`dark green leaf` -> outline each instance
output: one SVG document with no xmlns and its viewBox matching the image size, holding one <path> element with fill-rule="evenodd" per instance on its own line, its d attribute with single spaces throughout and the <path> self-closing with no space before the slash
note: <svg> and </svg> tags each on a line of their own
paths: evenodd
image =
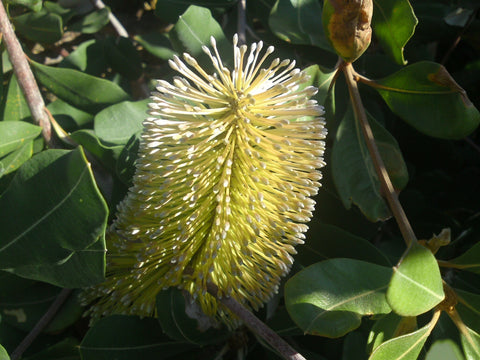
<svg viewBox="0 0 480 360">
<path fill-rule="evenodd" d="M 198 345 L 203 345 L 215 343 L 226 340 L 230 335 L 228 331 L 209 317 L 203 314 L 201 310 L 191 297 L 187 300 L 182 292 L 173 288 L 166 290 L 159 292 L 156 299 L 157 313 L 158 319 L 163 330 L 169 337 L 175 340 L 182 341 Z M 195 314 L 199 319 L 193 318 L 187 314 Z"/>
<path fill-rule="evenodd" d="M 78 109 L 59 99 L 57 99 L 46 106 L 55 119 L 64 130 L 68 132 L 74 131 L 80 128 L 88 126 L 93 122 L 93 116 L 90 114 Z"/>
<path fill-rule="evenodd" d="M 61 62 L 60 66 L 79 70 L 93 76 L 100 76 L 106 72 L 107 68 L 107 63 L 104 46 L 105 41 L 96 39 L 97 40 L 89 40 L 82 43 Z"/>
<path fill-rule="evenodd" d="M 8 86 L 6 97 L 6 101 L 4 111 L 3 120 L 8 121 L 18 121 L 23 120 L 31 116 L 31 114 L 27 103 L 18 83 L 18 81 L 15 74 L 12 74 Z"/>
<path fill-rule="evenodd" d="M 446 339 L 444 340 L 439 340 L 434 342 L 430 348 L 426 356 L 425 360 L 463 360 L 465 359 L 458 346 L 455 342 L 450 339 Z"/>
<path fill-rule="evenodd" d="M 175 23 L 180 15 L 186 11 L 190 3 L 193 3 L 198 6 L 213 8 L 228 8 L 234 5 L 238 0 L 202 0 L 190 1 L 190 2 L 182 0 L 163 0 L 156 3 L 155 11 L 155 15 L 165 21 L 171 23 Z"/>
<path fill-rule="evenodd" d="M 474 272 L 475 273 L 480 274 L 480 241 L 474 245 L 468 250 L 464 253 L 458 257 L 448 262 L 458 265 L 463 269 Z"/>
<path fill-rule="evenodd" d="M 42 8 L 42 0 L 6 0 L 7 3 L 11 4 L 22 5 L 36 12 L 40 11 Z"/>
<path fill-rule="evenodd" d="M 335 71 L 328 72 L 324 71 L 317 65 L 313 65 L 303 70 L 310 76 L 310 80 L 308 81 L 307 85 L 312 85 L 318 88 L 318 92 L 314 97 L 318 102 L 318 103 L 323 105 L 327 98 L 328 94 L 328 90 L 333 79 L 335 74 Z"/>
<path fill-rule="evenodd" d="M 368 241 L 332 225 L 320 223 L 314 218 L 309 225 L 308 240 L 305 244 L 297 248 L 299 253 L 296 258 L 302 265 L 307 266 L 319 261 L 340 257 L 361 260 L 384 266 L 391 266 L 386 256 Z"/>
<path fill-rule="evenodd" d="M 19 148 L 36 137 L 41 133 L 41 127 L 24 122 L 18 121 L 14 121 L 10 122 L 0 122 L 0 134 L 2 134 L 0 141 L 0 158 L 11 152 Z"/>
<path fill-rule="evenodd" d="M 78 346 L 79 344 L 77 339 L 70 337 L 68 337 L 63 340 L 32 356 L 24 358 L 24 360 L 80 360 L 80 356 L 78 350 Z"/>
<path fill-rule="evenodd" d="M 398 64 L 404 65 L 408 62 L 405 61 L 403 51 L 406 44 L 413 34 L 418 21 L 408 0 L 374 0 L 374 8 L 372 22 L 374 33 L 384 49 L 386 53 L 390 55 Z"/>
<path fill-rule="evenodd" d="M 140 143 L 140 136 L 137 132 L 137 134 L 132 136 L 127 143 L 120 153 L 116 166 L 116 173 L 123 183 L 129 187 L 133 185 L 132 180 L 134 174 L 136 169 L 135 164 L 138 154 Z"/>
<path fill-rule="evenodd" d="M 30 12 L 16 17 L 12 19 L 16 31 L 30 40 L 41 43 L 53 43 L 61 39 L 63 35 L 63 24 L 62 19 L 58 14 L 48 13 L 45 9 L 38 12 Z"/>
<path fill-rule="evenodd" d="M 45 1 L 43 5 L 44 7 L 49 13 L 53 13 L 59 15 L 62 19 L 63 24 L 66 24 L 76 13 L 74 10 L 63 7 L 59 4 L 51 1 Z"/>
<path fill-rule="evenodd" d="M 112 38 L 114 37 L 110 37 L 105 40 L 105 53 L 109 64 L 113 70 L 130 80 L 137 80 L 142 74 L 142 66 L 140 57 L 138 52 L 130 39 L 122 37 Z"/>
<path fill-rule="evenodd" d="M 211 66 L 211 62 L 207 55 L 203 52 L 202 47 L 204 45 L 211 48 L 210 39 L 212 36 L 215 38 L 219 52 L 222 56 L 222 61 L 229 63 L 233 57 L 233 51 L 231 43 L 226 39 L 222 29 L 208 9 L 191 5 L 184 14 L 180 16 L 174 27 L 169 33 L 173 48 L 179 54 L 186 52 L 195 57 L 198 62 L 203 65 L 208 64 Z"/>
<path fill-rule="evenodd" d="M 443 66 L 436 63 L 424 61 L 406 67 L 387 77 L 377 81 L 379 87 L 375 87 L 392 111 L 416 129 L 430 136 L 447 139 L 462 139 L 478 127 L 480 120 L 480 113 L 470 101 L 466 93 L 454 80 Z"/>
<path fill-rule="evenodd" d="M 96 135 L 104 142 L 108 144 L 126 144 L 132 135 L 142 131 L 143 127 L 142 122 L 147 117 L 148 103 L 152 101 L 149 99 L 133 102 L 126 101 L 107 108 L 98 113 L 95 117 L 94 122 L 94 130 Z"/>
<path fill-rule="evenodd" d="M 456 290 L 459 302 L 456 306 L 456 310 L 457 310 L 461 318 L 467 326 L 475 331 L 480 332 L 480 295 L 471 293 L 457 289 Z"/>
<path fill-rule="evenodd" d="M 362 315 L 383 314 L 392 311 L 385 300 L 385 294 L 392 269 L 358 260 L 337 258 L 314 264 L 304 269 L 288 280 L 285 286 L 285 303 L 290 316 L 305 333 L 330 337 L 340 337 L 360 326 Z"/>
<path fill-rule="evenodd" d="M 110 10 L 106 7 L 105 8 L 97 10 L 83 17 L 79 20 L 72 24 L 68 29 L 71 31 L 80 32 L 86 34 L 92 34 L 97 32 L 105 26 L 109 21 L 109 14 Z"/>
<path fill-rule="evenodd" d="M 75 107 L 90 113 L 95 113 L 113 104 L 129 99 L 129 96 L 117 85 L 110 81 L 91 76 L 75 70 L 50 67 L 31 61 L 34 72 L 39 82 L 61 99 Z"/>
<path fill-rule="evenodd" d="M 18 149 L 17 149 L 11 153 L 0 159 L 0 178 L 3 176 L 8 174 L 16 170 L 32 156 L 33 152 L 33 141 L 29 141 L 23 145 Z"/>
<path fill-rule="evenodd" d="M 434 318 L 432 321 L 417 331 L 388 340 L 377 347 L 369 358 L 369 360 L 391 360 L 395 359 L 408 360 L 416 360 L 424 344 L 434 327 L 438 319 Z"/>
<path fill-rule="evenodd" d="M 356 204 L 365 216 L 372 221 L 384 220 L 390 218 L 390 212 L 380 192 L 380 184 L 370 155 L 366 146 L 362 131 L 350 107 L 339 126 L 333 146 L 331 163 L 333 178 L 339 194 L 346 208 L 350 208 L 352 203 Z M 403 189 L 408 181 L 408 172 L 398 145 L 394 137 L 369 115 L 368 120 L 371 126 L 378 149 L 395 188 Z"/>
<path fill-rule="evenodd" d="M 155 32 L 153 33 L 145 34 L 141 35 L 137 35 L 133 38 L 149 52 L 155 56 L 163 60 L 167 60 L 172 58 L 176 54 L 171 47 L 170 40 L 162 33 Z"/>
<path fill-rule="evenodd" d="M 416 317 L 402 317 L 392 312 L 384 316 L 377 320 L 370 331 L 367 344 L 368 353 L 372 353 L 379 345 L 393 338 L 410 333 L 416 329 L 417 324 Z"/>
<path fill-rule="evenodd" d="M 140 319 L 140 318 L 133 316 L 114 315 L 100 320 L 88 331 L 79 347 L 80 353 L 83 360 L 110 360 L 114 359 L 119 360 L 146 359 L 166 359 L 185 352 L 191 349 L 193 345 L 183 342 L 171 341 L 162 336 L 162 331 L 159 324 L 155 319 L 149 318 Z"/>
<path fill-rule="evenodd" d="M 445 296 L 443 288 L 442 280 L 437 262 L 435 257 L 429 249 L 415 242 L 405 253 L 400 261 L 395 268 L 387 293 L 387 299 L 389 304 L 396 313 L 403 316 L 416 316 L 422 314 L 431 309 L 442 301 Z"/>
<path fill-rule="evenodd" d="M 476 360 L 480 359 L 480 335 L 471 329 L 467 328 L 467 332 L 461 334 L 461 341 L 464 352 L 466 356 L 466 360 Z"/>
<path fill-rule="evenodd" d="M 319 47 L 332 52 L 332 49 L 326 38 L 321 25 L 322 9 L 318 1 L 314 0 L 277 0 L 271 11 L 269 19 L 269 26 L 276 35 L 283 40 L 293 44 L 311 45 Z"/>
<path fill-rule="evenodd" d="M 359 332 L 355 331 L 348 334 L 344 337 L 342 356 L 342 360 L 367 360 L 367 355 L 365 351 L 365 339 L 363 334 Z"/>
<path fill-rule="evenodd" d="M 81 148 L 72 151 L 58 150 L 47 150 L 33 157 L 18 170 L 9 187 L 0 198 L 0 227 L 2 231 L 2 237 L 0 241 L 0 264 L 3 269 L 32 265 L 53 264 L 68 260 L 75 252 L 85 249 L 103 237 L 106 227 L 107 207 L 97 188 L 88 163 Z"/>
</svg>

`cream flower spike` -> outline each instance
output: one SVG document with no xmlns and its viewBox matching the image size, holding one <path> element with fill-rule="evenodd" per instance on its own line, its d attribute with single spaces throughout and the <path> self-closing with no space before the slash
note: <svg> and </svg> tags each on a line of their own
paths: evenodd
<svg viewBox="0 0 480 360">
<path fill-rule="evenodd" d="M 231 72 L 222 61 L 213 36 L 210 41 L 213 51 L 204 46 L 203 50 L 210 58 L 216 73 L 208 74 L 190 54 L 183 54 L 183 60 L 176 56 L 168 64 L 182 76 L 174 78 L 173 84 L 160 80 L 152 99 L 150 115 L 145 121 L 133 184 L 118 210 L 117 218 L 107 233 L 107 272 L 105 282 L 86 291 L 85 303 L 94 303 L 90 310 L 93 319 L 115 313 L 152 316 L 156 314 L 155 299 L 158 292 L 172 286 L 188 291 L 207 315 L 213 316 L 233 327 L 238 323 L 237 319 L 206 291 L 209 281 L 219 288 L 218 296 L 230 296 L 250 308 L 258 309 L 277 292 L 281 278 L 289 272 L 297 244 L 302 244 L 315 203 L 310 197 L 316 194 L 320 185 L 321 173 L 317 170 L 323 166 L 324 140 L 326 133 L 322 107 L 310 99 L 318 90 L 312 86 L 302 87 L 309 75 L 295 68 L 295 61 L 274 59 L 267 65 L 267 58 L 275 49 L 269 46 L 263 53 L 263 42 L 239 46 L 236 34 L 233 39 L 234 68 Z"/>
</svg>

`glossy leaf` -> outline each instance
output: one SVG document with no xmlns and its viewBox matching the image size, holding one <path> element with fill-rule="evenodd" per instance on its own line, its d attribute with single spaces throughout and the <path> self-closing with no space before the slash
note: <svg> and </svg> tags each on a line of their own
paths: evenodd
<svg viewBox="0 0 480 360">
<path fill-rule="evenodd" d="M 0 134 L 3 134 L 0 138 L 0 158 L 24 145 L 30 141 L 31 141 L 41 133 L 41 127 L 25 122 L 18 121 L 6 122 L 2 121 L 0 124 Z"/>
<path fill-rule="evenodd" d="M 467 326 L 475 331 L 480 332 L 480 295 L 472 293 L 457 289 L 455 289 L 458 297 L 458 305 L 457 303 L 456 308 L 461 318 Z"/>
<path fill-rule="evenodd" d="M 299 252 L 295 259 L 305 266 L 310 265 L 316 262 L 338 257 L 355 259 L 373 263 L 384 266 L 392 266 L 384 254 L 368 241 L 360 237 L 354 235 L 338 227 L 332 225 L 319 223 L 315 218 L 310 222 L 308 231 L 309 240 L 303 245 L 297 248 Z"/>
<path fill-rule="evenodd" d="M 439 340 L 434 342 L 430 348 L 426 356 L 425 360 L 463 360 L 465 359 L 458 346 L 455 342 L 450 339 L 446 339 L 444 340 Z"/>
<path fill-rule="evenodd" d="M 71 25 L 67 28 L 71 31 L 80 32 L 86 34 L 91 34 L 95 33 L 104 27 L 109 21 L 109 9 L 105 7 L 105 8 L 94 11 L 82 17 L 82 18 Z"/>
<path fill-rule="evenodd" d="M 47 12 L 46 9 L 38 12 L 28 12 L 12 19 L 15 26 L 15 30 L 20 34 L 32 41 L 42 43 L 53 43 L 61 39 L 63 35 L 63 24 L 62 19 L 59 15 Z"/>
<path fill-rule="evenodd" d="M 142 66 L 139 53 L 130 39 L 123 37 L 118 37 L 116 38 L 110 37 L 105 40 L 105 53 L 109 64 L 113 70 L 130 80 L 137 80 L 142 74 Z"/>
<path fill-rule="evenodd" d="M 461 341 L 464 352 L 467 360 L 476 360 L 480 359 L 480 335 L 472 329 L 467 328 L 465 333 L 461 333 Z"/>
<path fill-rule="evenodd" d="M 406 252 L 400 261 L 394 269 L 393 275 L 387 293 L 387 299 L 389 304 L 396 313 L 403 316 L 417 316 L 431 309 L 442 301 L 445 296 L 443 288 L 442 280 L 437 262 L 435 257 L 430 250 L 415 242 Z"/>
<path fill-rule="evenodd" d="M 101 319 L 92 326 L 85 336 L 79 347 L 82 360 L 110 360 L 114 359 L 119 360 L 146 359 L 167 359 L 190 350 L 193 347 L 188 343 L 169 340 L 162 336 L 162 330 L 159 324 L 155 319 L 149 318 L 142 319 L 132 316 L 116 315 Z"/>
<path fill-rule="evenodd" d="M 6 100 L 3 117 L 3 120 L 8 121 L 18 121 L 23 120 L 31 116 L 31 114 L 27 103 L 18 83 L 18 81 L 15 74 L 12 74 L 9 82 L 6 96 Z"/>
<path fill-rule="evenodd" d="M 10 358 L 7 352 L 3 346 L 1 344 L 0 347 L 0 360 L 10 360 Z"/>
<path fill-rule="evenodd" d="M 391 339 L 383 343 L 375 349 L 369 358 L 369 360 L 390 360 L 394 359 L 409 360 L 416 360 L 423 346 L 438 320 L 438 317 L 434 317 L 427 325 L 414 332 Z"/>
<path fill-rule="evenodd" d="M 53 264 L 68 260 L 77 251 L 84 250 L 103 237 L 105 231 L 107 216 L 107 207 L 95 184 L 92 173 L 81 148 L 72 151 L 58 150 L 47 150 L 33 157 L 19 169 L 11 183 L 0 199 L 0 227 L 2 231 L 2 237 L 0 241 L 0 264 L 3 269 L 14 268 L 30 265 L 37 265 Z"/>
<path fill-rule="evenodd" d="M 119 86 L 112 82 L 107 80 L 88 75 L 76 70 L 47 66 L 31 61 L 32 68 L 38 81 L 58 97 L 73 106 L 90 113 L 95 113 L 113 104 L 130 99 L 129 97 Z"/>
<path fill-rule="evenodd" d="M 29 159 L 30 159 L 33 153 L 33 141 L 29 141 L 23 145 L 18 149 L 0 159 L 0 178 L 3 176 L 8 174 L 16 170 L 24 163 Z"/>
<path fill-rule="evenodd" d="M 357 260 L 337 258 L 317 263 L 304 269 L 288 280 L 285 286 L 285 301 L 288 312 L 295 322 L 305 333 L 330 337 L 340 337 L 360 326 L 362 315 L 383 314 L 392 311 L 385 300 L 385 293 L 391 273 L 390 268 Z"/>
<path fill-rule="evenodd" d="M 142 131 L 143 127 L 142 123 L 147 116 L 148 104 L 152 101 L 149 99 L 133 102 L 126 101 L 107 108 L 98 113 L 95 117 L 94 122 L 94 130 L 96 135 L 106 144 L 126 144 L 132 135 Z"/>
<path fill-rule="evenodd" d="M 135 36 L 134 39 L 140 44 L 150 53 L 159 58 L 163 60 L 167 60 L 172 58 L 176 54 L 171 47 L 170 40 L 163 34 L 156 32 L 153 33 L 145 34 Z"/>
<path fill-rule="evenodd" d="M 157 312 L 158 320 L 164 332 L 171 338 L 178 341 L 182 341 L 198 345 L 203 345 L 216 343 L 226 340 L 230 335 L 227 330 L 210 318 L 204 315 L 194 301 L 185 299 L 184 294 L 177 289 L 171 288 L 166 290 L 159 292 L 156 299 Z M 197 319 L 191 317 L 196 315 Z"/>
<path fill-rule="evenodd" d="M 480 113 L 470 101 L 465 91 L 459 86 L 442 65 L 426 61 L 422 61 L 406 67 L 387 77 L 377 81 L 380 86 L 376 88 L 391 110 L 409 124 L 421 132 L 430 136 L 446 139 L 460 139 L 468 135 L 477 128 L 480 122 Z"/>
<path fill-rule="evenodd" d="M 310 45 L 316 46 L 331 51 L 333 51 L 325 36 L 321 25 L 322 9 L 318 1 L 312 0 L 277 0 L 271 11 L 269 19 L 269 25 L 275 35 L 283 40 L 293 44 Z"/>
<path fill-rule="evenodd" d="M 480 242 L 478 242 L 469 249 L 464 253 L 458 257 L 448 262 L 461 266 L 461 268 L 475 273 L 480 274 Z"/>
<path fill-rule="evenodd" d="M 306 86 L 312 85 L 318 88 L 318 93 L 314 97 L 318 102 L 320 104 L 324 104 L 327 98 L 328 94 L 328 90 L 332 81 L 334 77 L 335 71 L 328 72 L 323 70 L 317 65 L 312 65 L 303 70 L 311 77 Z"/>
<path fill-rule="evenodd" d="M 174 50 L 180 54 L 186 52 L 195 57 L 198 62 L 203 65 L 210 64 L 211 67 L 211 62 L 206 54 L 202 50 L 203 45 L 210 47 L 210 39 L 212 35 L 215 38 L 219 52 L 222 54 L 222 61 L 230 62 L 233 57 L 233 51 L 231 43 L 226 39 L 222 29 L 216 20 L 212 16 L 210 10 L 202 7 L 191 5 L 179 18 L 175 25 L 169 33 L 170 39 Z"/>
<path fill-rule="evenodd" d="M 371 329 L 368 339 L 367 345 L 368 353 L 372 353 L 378 346 L 390 339 L 413 332 L 417 327 L 416 317 L 402 317 L 392 312 L 377 320 Z"/>
<path fill-rule="evenodd" d="M 380 183 L 376 174 L 372 160 L 367 148 L 362 132 L 358 123 L 354 118 L 353 112 L 350 107 L 340 124 L 334 141 L 331 164 L 333 178 L 342 202 L 348 210 L 352 204 L 356 204 L 365 216 L 372 221 L 387 220 L 391 215 L 386 203 L 380 192 Z M 404 188 L 408 181 L 408 172 L 401 153 L 395 138 L 369 115 L 368 120 L 371 126 L 376 143 L 394 187 L 399 190 Z"/>
<path fill-rule="evenodd" d="M 402 65 L 406 64 L 403 53 L 405 45 L 414 33 L 418 21 L 408 0 L 373 0 L 374 8 L 372 22 L 373 30 L 376 37 L 381 44 L 387 54 L 391 56 L 398 64 Z"/>
</svg>

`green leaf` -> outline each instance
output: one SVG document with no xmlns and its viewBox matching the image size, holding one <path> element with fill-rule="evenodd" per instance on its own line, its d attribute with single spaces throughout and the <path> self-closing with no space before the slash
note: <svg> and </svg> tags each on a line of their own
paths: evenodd
<svg viewBox="0 0 480 360">
<path fill-rule="evenodd" d="M 118 158 L 116 165 L 116 173 L 123 183 L 129 187 L 133 185 L 132 179 L 134 175 L 136 169 L 135 165 L 138 154 L 140 143 L 140 134 L 138 133 L 131 137 L 125 146 L 122 150 Z"/>
<path fill-rule="evenodd" d="M 387 205 L 380 192 L 380 183 L 377 176 L 360 127 L 353 114 L 350 106 L 339 126 L 333 145 L 331 165 L 333 178 L 341 199 L 345 207 L 349 209 L 352 203 L 356 204 L 365 216 L 372 221 L 386 220 L 391 216 Z M 408 181 L 408 172 L 397 142 L 393 136 L 369 115 L 368 120 L 371 126 L 377 146 L 388 173 L 395 188 L 399 190 L 404 188 Z"/>
<path fill-rule="evenodd" d="M 57 3 L 50 1 L 45 1 L 43 5 L 46 10 L 50 13 L 53 13 L 58 15 L 62 18 L 63 24 L 66 24 L 72 17 L 76 15 L 76 11 L 72 9 L 68 8 L 66 8 Z"/>
<path fill-rule="evenodd" d="M 80 360 L 80 356 L 78 351 L 78 347 L 79 343 L 77 339 L 70 337 L 68 337 L 63 340 L 39 352 L 32 356 L 26 357 L 21 359 L 28 360 Z"/>
<path fill-rule="evenodd" d="M 218 23 L 213 17 L 210 10 L 202 7 L 191 5 L 184 14 L 180 16 L 176 24 L 169 33 L 170 39 L 173 47 L 176 52 L 180 54 L 186 52 L 193 56 L 202 65 L 212 67 L 210 58 L 202 51 L 202 45 L 211 48 L 210 41 L 212 35 L 215 39 L 219 53 L 222 54 L 222 61 L 226 63 L 231 63 L 233 58 L 233 51 L 231 43 L 226 39 L 222 29 Z"/>
<path fill-rule="evenodd" d="M 133 39 L 140 44 L 150 53 L 159 58 L 163 60 L 167 60 L 172 58 L 176 54 L 171 47 L 170 41 L 164 34 L 157 32 L 150 33 L 141 35 L 135 35 Z"/>
<path fill-rule="evenodd" d="M 10 360 L 10 358 L 7 352 L 3 346 L 1 344 L 0 347 L 0 360 Z"/>
<path fill-rule="evenodd" d="M 61 99 L 73 106 L 89 113 L 95 113 L 113 104 L 129 99 L 129 96 L 117 85 L 110 81 L 88 75 L 76 70 L 51 67 L 47 66 L 31 61 L 32 68 L 39 82 Z"/>
<path fill-rule="evenodd" d="M 333 51 L 326 38 L 321 25 L 322 9 L 318 1 L 314 0 L 277 0 L 271 11 L 269 19 L 269 25 L 274 34 L 281 39 L 293 44 L 310 45 L 316 46 L 329 51 Z"/>
<path fill-rule="evenodd" d="M 44 151 L 32 158 L 19 169 L 11 183 L 0 199 L 0 227 L 2 231 L 2 237 L 0 241 L 0 263 L 3 270 L 30 265 L 59 264 L 66 261 L 77 251 L 84 250 L 103 237 L 105 231 L 107 218 L 107 207 L 96 185 L 89 165 L 81 148 L 72 151 L 52 150 Z"/>
<path fill-rule="evenodd" d="M 363 360 L 367 359 L 365 351 L 365 339 L 363 334 L 359 332 L 355 331 L 346 335 L 343 342 L 342 360 Z"/>
<path fill-rule="evenodd" d="M 36 12 L 40 11 L 42 8 L 42 0 L 6 0 L 6 3 L 11 4 L 22 5 Z"/>
<path fill-rule="evenodd" d="M 438 316 L 434 316 L 434 318 L 426 325 L 417 331 L 388 340 L 376 348 L 369 358 L 369 360 L 391 360 L 395 359 L 400 360 L 416 360 L 423 346 L 438 320 Z"/>
<path fill-rule="evenodd" d="M 445 296 L 443 288 L 442 280 L 437 262 L 435 257 L 430 250 L 417 243 L 412 244 L 394 269 L 393 275 L 387 293 L 387 299 L 389 304 L 396 313 L 403 316 L 416 316 L 422 314 L 431 309 L 442 301 Z"/>
<path fill-rule="evenodd" d="M 167 359 L 190 350 L 193 346 L 187 343 L 168 340 L 162 336 L 162 331 L 159 324 L 156 319 L 148 318 L 141 319 L 137 317 L 133 316 L 114 315 L 101 319 L 90 328 L 84 338 L 79 347 L 82 360 L 110 360 L 114 359 L 119 360 L 146 359 Z"/>
<path fill-rule="evenodd" d="M 442 65 L 426 61 L 422 61 L 406 67 L 387 77 L 377 81 L 375 88 L 383 98 L 391 110 L 409 124 L 426 135 L 446 139 L 461 139 L 468 135 L 477 128 L 480 122 L 480 113 L 470 101 L 466 93 L 454 80 Z"/>
<path fill-rule="evenodd" d="M 95 117 L 94 122 L 94 130 L 96 135 L 106 144 L 126 144 L 132 135 L 142 131 L 143 127 L 142 123 L 147 116 L 148 104 L 152 101 L 149 99 L 144 99 L 144 100 L 133 102 L 126 101 L 107 108 L 98 113 Z"/>
<path fill-rule="evenodd" d="M 297 248 L 299 252 L 295 259 L 305 266 L 310 265 L 316 262 L 333 258 L 348 258 L 360 260 L 384 266 L 392 266 L 384 254 L 368 241 L 364 239 L 332 225 L 320 223 L 315 217 L 309 224 L 308 241 L 303 245 Z"/>
<path fill-rule="evenodd" d="M 0 124 L 0 134 L 2 134 L 0 141 L 0 158 L 11 152 L 19 148 L 30 141 L 37 137 L 41 132 L 41 127 L 24 122 L 19 121 L 5 122 L 1 121 Z"/>
<path fill-rule="evenodd" d="M 324 104 L 327 98 L 328 94 L 328 90 L 333 79 L 336 71 L 327 72 L 322 70 L 318 65 L 312 65 L 303 70 L 310 76 L 310 80 L 305 84 L 301 85 L 306 87 L 307 86 L 312 85 L 318 88 L 318 93 L 314 97 L 318 102 L 320 104 Z"/>
<path fill-rule="evenodd" d="M 372 353 L 377 347 L 388 340 L 411 332 L 415 330 L 417 325 L 416 317 L 402 317 L 392 312 L 377 320 L 371 329 L 368 339 L 367 345 L 368 353 Z"/>
<path fill-rule="evenodd" d="M 97 39 L 93 40 L 89 40 L 82 43 L 61 62 L 59 66 L 75 69 L 94 76 L 100 76 L 106 72 L 107 68 L 107 61 L 104 47 L 105 40 L 101 39 Z"/>
<path fill-rule="evenodd" d="M 129 38 L 121 37 L 114 38 L 109 36 L 105 41 L 105 54 L 109 64 L 113 70 L 130 80 L 137 80 L 142 74 L 143 70 L 139 53 Z"/>
<path fill-rule="evenodd" d="M 90 114 L 74 107 L 63 101 L 59 99 L 57 99 L 50 103 L 47 107 L 50 112 L 57 122 L 65 131 L 69 132 L 77 130 L 80 128 L 89 126 L 93 121 L 93 116 Z"/>
<path fill-rule="evenodd" d="M 180 15 L 186 11 L 190 3 L 195 3 L 195 5 L 204 7 L 208 7 L 213 9 L 226 8 L 232 7 L 238 0 L 196 0 L 192 2 L 181 0 L 163 0 L 156 3 L 155 11 L 154 12 L 156 16 L 167 22 L 171 23 L 175 23 Z"/>
<path fill-rule="evenodd" d="M 60 40 L 63 35 L 63 24 L 62 19 L 59 15 L 47 12 L 45 9 L 38 12 L 29 12 L 12 19 L 16 31 L 28 39 L 37 42 L 50 44 Z"/>
<path fill-rule="evenodd" d="M 83 17 L 68 27 L 69 31 L 80 32 L 86 34 L 93 34 L 97 32 L 103 28 L 109 21 L 109 12 L 110 12 L 109 8 L 105 7 L 105 8 L 94 11 Z"/>
<path fill-rule="evenodd" d="M 203 345 L 217 343 L 225 340 L 230 336 L 229 332 L 214 320 L 203 314 L 201 310 L 191 297 L 187 302 L 181 291 L 174 288 L 169 289 L 159 292 L 156 299 L 156 303 L 158 320 L 164 332 L 171 338 L 178 341 L 182 341 L 198 345 Z M 196 319 L 188 314 L 193 314 L 199 318 Z"/>
<path fill-rule="evenodd" d="M 373 30 L 375 35 L 387 54 L 391 56 L 398 64 L 403 65 L 407 63 L 404 58 L 403 50 L 406 44 L 413 34 L 418 21 L 408 0 L 374 0 L 374 8 L 372 22 Z"/>
<path fill-rule="evenodd" d="M 470 328 L 466 328 L 467 332 L 461 334 L 461 341 L 464 352 L 467 360 L 476 360 L 480 359 L 480 335 Z"/>
<path fill-rule="evenodd" d="M 480 274 L 480 242 L 478 242 L 470 248 L 466 252 L 454 259 L 448 262 L 458 265 L 463 269 L 479 274 Z"/>
<path fill-rule="evenodd" d="M 17 149 L 11 153 L 0 159 L 0 178 L 3 176 L 8 174 L 16 170 L 24 163 L 29 159 L 30 159 L 33 153 L 33 141 L 29 141 L 23 145 L 18 149 Z"/>
<path fill-rule="evenodd" d="M 337 258 L 314 264 L 304 269 L 288 280 L 285 286 L 285 301 L 288 312 L 295 322 L 305 333 L 330 337 L 340 337 L 360 326 L 362 315 L 383 314 L 392 311 L 385 300 L 385 293 L 391 273 L 391 269 L 386 267 L 357 260 Z"/>
<path fill-rule="evenodd" d="M 457 303 L 456 308 L 461 318 L 468 327 L 480 333 L 480 295 L 472 293 L 457 289 L 455 289 L 458 297 L 458 305 Z"/>
<path fill-rule="evenodd" d="M 13 72 L 9 82 L 6 96 L 6 100 L 3 117 L 3 120 L 8 121 L 18 121 L 23 120 L 31 116 L 31 114 L 27 103 L 18 83 L 15 73 L 14 75 Z"/>
<path fill-rule="evenodd" d="M 455 342 L 450 339 L 446 339 L 444 340 L 438 340 L 433 343 L 428 352 L 426 356 L 425 360 L 463 360 L 465 359 L 458 346 Z"/>
</svg>

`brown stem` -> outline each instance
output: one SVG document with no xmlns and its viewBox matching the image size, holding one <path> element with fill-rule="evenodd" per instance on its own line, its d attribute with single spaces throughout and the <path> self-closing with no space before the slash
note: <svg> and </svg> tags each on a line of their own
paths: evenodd
<svg viewBox="0 0 480 360">
<path fill-rule="evenodd" d="M 3 2 L 0 2 L 0 28 L 7 51 L 20 87 L 24 95 L 33 119 L 38 125 L 42 127 L 42 134 L 48 146 L 54 148 L 51 131 L 51 126 L 47 115 L 45 111 L 45 105 L 37 84 L 30 68 L 26 57 L 9 21 Z"/>
<path fill-rule="evenodd" d="M 356 74 L 351 63 L 344 63 L 343 70 L 346 80 L 355 116 L 360 125 L 376 172 L 380 182 L 382 194 L 386 199 L 392 213 L 396 220 L 405 241 L 408 246 L 417 241 L 416 237 L 403 209 L 399 201 L 398 196 L 392 184 L 374 139 L 373 133 L 367 119 L 366 113 L 362 103 L 356 80 Z"/>
<path fill-rule="evenodd" d="M 239 0 L 238 3 L 238 10 L 237 25 L 237 29 L 239 41 L 239 44 L 242 45 L 246 44 L 246 0 Z"/>
<path fill-rule="evenodd" d="M 20 359 L 25 350 L 29 347 L 38 336 L 46 327 L 58 312 L 61 307 L 69 296 L 72 290 L 70 289 L 63 289 L 56 298 L 44 315 L 40 319 L 34 327 L 30 332 L 13 352 L 10 356 L 11 360 L 16 360 Z"/>
<path fill-rule="evenodd" d="M 274 349 L 275 349 L 282 358 L 288 360 L 306 360 L 303 356 L 294 349 L 276 333 L 260 320 L 250 311 L 231 297 L 224 297 L 218 298 L 218 287 L 210 282 L 207 286 L 208 292 L 213 296 L 233 313 L 240 318 L 249 329 L 264 340 Z"/>
</svg>

